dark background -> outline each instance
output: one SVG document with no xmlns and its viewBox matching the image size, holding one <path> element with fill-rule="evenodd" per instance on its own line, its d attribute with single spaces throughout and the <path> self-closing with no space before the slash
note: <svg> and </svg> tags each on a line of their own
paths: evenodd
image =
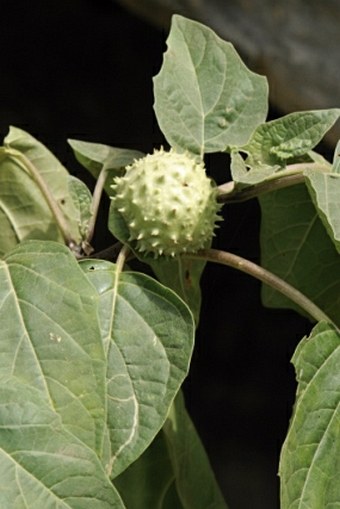
<svg viewBox="0 0 340 509">
<path fill-rule="evenodd" d="M 150 152 L 164 142 L 153 115 L 152 78 L 161 66 L 166 34 L 135 17 L 110 0 L 32 0 L 2 1 L 0 23 L 1 56 L 0 65 L 0 133 L 3 139 L 10 124 L 25 129 L 45 143 L 67 167 L 73 173 L 93 186 L 92 180 L 76 162 L 66 142 L 68 137 Z M 185 384 L 185 390 L 188 407 L 208 452 L 219 482 L 231 509 L 274 509 L 279 507 L 277 474 L 279 451 L 286 432 L 294 398 L 294 373 L 289 361 L 297 343 L 310 329 L 309 323 L 291 311 L 263 309 L 260 302 L 260 284 L 249 277 L 226 267 L 208 266 L 202 279 L 203 298 L 202 315 L 191 372 Z M 241 205 L 233 205 L 225 210 L 225 221 L 219 231 L 215 245 L 255 261 L 259 259 L 258 235 L 260 219 L 257 203 L 252 201 Z M 208 170 L 220 183 L 228 178 L 227 160 L 221 156 L 210 156 L 207 160 Z M 95 237 L 95 249 L 105 248 L 112 241 L 110 235 L 103 226 Z M 101 212 L 105 223 L 106 203 Z"/>
</svg>

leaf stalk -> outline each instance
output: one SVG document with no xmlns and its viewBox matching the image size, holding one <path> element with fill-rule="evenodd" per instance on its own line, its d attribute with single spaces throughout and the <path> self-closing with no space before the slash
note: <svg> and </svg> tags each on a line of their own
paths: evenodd
<svg viewBox="0 0 340 509">
<path fill-rule="evenodd" d="M 108 173 L 106 168 L 102 168 L 97 179 L 93 194 L 92 201 L 92 213 L 87 232 L 86 242 L 90 245 L 94 234 L 97 217 L 100 203 L 104 187 L 107 177 Z"/>
<path fill-rule="evenodd" d="M 305 181 L 305 170 L 316 170 L 321 172 L 330 171 L 328 167 L 319 163 L 298 163 L 296 164 L 289 165 L 283 170 L 281 170 L 268 177 L 260 183 L 241 188 L 233 181 L 228 182 L 218 186 L 218 194 L 217 201 L 220 203 L 234 203 L 246 201 L 259 196 L 263 194 L 275 191 L 302 183 Z"/>
<path fill-rule="evenodd" d="M 204 260 L 217 263 L 224 265 L 229 266 L 254 277 L 284 295 L 301 308 L 310 316 L 317 321 L 325 321 L 335 326 L 334 322 L 320 308 L 301 292 L 277 276 L 258 265 L 244 258 L 229 252 L 213 249 L 205 249 L 197 252 L 184 255 L 186 257 Z"/>
</svg>

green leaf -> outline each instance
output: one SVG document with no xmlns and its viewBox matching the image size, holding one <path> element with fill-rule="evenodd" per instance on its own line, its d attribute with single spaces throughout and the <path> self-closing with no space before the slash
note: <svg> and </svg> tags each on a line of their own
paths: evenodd
<svg viewBox="0 0 340 509">
<path fill-rule="evenodd" d="M 261 226 L 261 265 L 297 288 L 319 306 L 336 323 L 340 323 L 339 317 L 340 303 L 340 261 L 338 253 L 324 228 L 312 203 L 307 188 L 303 184 L 263 195 L 260 199 L 262 221 Z M 297 309 L 296 305 L 279 293 L 264 285 L 262 295 L 265 306 Z"/>
<path fill-rule="evenodd" d="M 105 380 L 106 364 L 97 315 L 98 296 L 79 267 L 74 257 L 66 247 L 54 242 L 26 241 L 9 253 L 0 263 L 0 328 L 1 332 L 0 351 L 0 382 L 5 383 L 10 377 L 14 377 L 23 383 L 40 391 L 43 398 L 47 405 L 60 415 L 64 428 L 98 453 L 101 458 L 106 419 L 105 410 Z"/>
<path fill-rule="evenodd" d="M 62 245 L 54 242 L 25 241 L 5 256 L 0 265 L 0 507 L 22 507 L 36 509 L 54 508 L 67 509 L 124 509 L 124 505 L 105 472 L 107 453 L 104 449 L 107 444 L 106 411 L 106 362 L 98 320 L 98 295 L 83 273 L 70 251 Z"/>
<path fill-rule="evenodd" d="M 340 174 L 336 173 L 325 173 L 318 171 L 309 171 L 311 170 L 305 172 L 306 182 L 310 194 L 319 216 L 336 248 L 340 254 Z"/>
<path fill-rule="evenodd" d="M 194 326 L 192 315 L 186 305 L 170 290 L 151 278 L 142 274 L 118 271 L 115 265 L 104 261 L 88 260 L 81 263 L 82 268 L 98 292 L 100 299 L 100 321 L 104 347 L 107 354 L 108 427 L 110 431 L 112 454 L 111 462 L 112 478 L 116 476 L 131 464 L 149 445 L 164 423 L 170 406 L 188 371 L 193 346 Z"/>
<path fill-rule="evenodd" d="M 173 466 L 178 494 L 184 509 L 226 509 L 227 507 L 216 481 L 210 465 L 209 460 L 191 420 L 185 408 L 184 399 L 181 391 L 177 396 L 174 402 L 164 427 L 164 431 L 168 445 L 170 458 Z"/>
<path fill-rule="evenodd" d="M 180 391 L 174 402 L 162 431 L 158 435 L 146 451 L 125 471 L 115 479 L 115 483 L 128 509 L 147 509 L 151 508 L 160 509 L 202 509 L 226 509 L 226 506 L 210 466 L 209 461 L 195 429 L 185 408 L 183 397 Z"/>
<path fill-rule="evenodd" d="M 204 152 L 224 151 L 228 146 L 245 144 L 256 127 L 265 120 L 267 112 L 267 83 L 266 79 L 250 71 L 244 64 L 231 44 L 222 40 L 209 28 L 201 24 L 178 15 L 172 17 L 171 29 L 167 42 L 168 49 L 164 56 L 164 61 L 160 73 L 154 78 L 155 110 L 159 125 L 167 140 L 174 148 L 188 150 L 202 157 Z"/>
<path fill-rule="evenodd" d="M 270 165 L 274 165 L 278 164 L 284 166 L 287 160 L 301 156 L 308 153 L 322 138 L 340 116 L 340 109 L 333 109 L 297 112 L 292 113 L 281 118 L 262 124 L 256 129 L 249 142 L 246 146 L 241 148 L 248 154 L 247 164 L 253 167 L 260 166 L 264 164 Z"/>
<path fill-rule="evenodd" d="M 299 162 L 309 162 L 308 160 L 309 158 L 311 163 L 312 162 L 319 163 L 317 164 L 325 170 L 323 171 L 331 171 L 331 165 L 329 161 L 323 156 L 317 152 L 313 150 L 311 150 L 304 156 L 302 156 L 303 161 L 296 161 Z"/>
<path fill-rule="evenodd" d="M 46 239 L 64 242 L 64 239 L 42 192 L 30 170 L 23 162 L 19 155 L 23 156 L 32 164 L 55 201 L 66 223 L 69 235 L 75 243 L 79 242 L 81 237 L 77 217 L 77 212 L 69 191 L 69 175 L 67 171 L 48 149 L 27 133 L 17 128 L 11 127 L 8 135 L 4 141 L 5 147 L 0 149 L 0 254 L 7 252 L 24 239 Z"/>
<path fill-rule="evenodd" d="M 231 172 L 232 178 L 236 185 L 240 188 L 261 183 L 263 182 L 273 175 L 280 167 L 276 166 L 262 165 L 249 169 L 240 153 L 236 151 L 232 151 L 231 156 Z"/>
<path fill-rule="evenodd" d="M 92 196 L 90 191 L 86 185 L 82 181 L 77 178 L 73 176 L 69 176 L 69 191 L 75 207 L 77 211 L 77 218 L 79 225 L 79 229 L 82 240 L 86 239 L 89 223 L 92 216 Z"/>
<path fill-rule="evenodd" d="M 340 485 L 339 480 L 340 458 L 340 380 L 339 376 L 340 354 L 340 334 L 328 325 L 321 322 L 314 329 L 309 338 L 304 338 L 297 348 L 293 358 L 298 384 L 295 407 L 289 430 L 281 454 L 280 464 L 281 492 L 281 509 L 301 509 L 308 508 L 319 509 L 340 507 Z"/>
<path fill-rule="evenodd" d="M 111 200 L 111 202 L 109 210 L 108 227 L 110 231 L 114 236 L 117 239 L 123 244 L 126 244 L 133 249 L 132 243 L 128 241 L 130 236 L 128 226 L 123 217 L 118 211 Z M 138 252 L 133 251 L 135 255 L 138 256 Z"/>
<path fill-rule="evenodd" d="M 175 483 L 173 482 L 169 487 L 168 491 L 165 494 L 162 509 L 184 509 L 179 498 Z"/>
<path fill-rule="evenodd" d="M 112 485 L 95 453 L 65 428 L 60 417 L 53 409 L 40 390 L 19 381 L 17 377 L 11 376 L 0 387 L 0 508 L 51 509 L 124 509 L 125 507 L 118 493 Z"/>
<path fill-rule="evenodd" d="M 340 172 L 340 141 L 339 141 L 336 146 L 334 153 L 333 159 L 333 163 L 332 172 L 336 174 L 339 174 Z"/>
<path fill-rule="evenodd" d="M 124 244 L 128 244 L 138 258 L 144 263 L 149 265 L 161 283 L 170 288 L 178 294 L 190 308 L 195 318 L 196 324 L 198 324 L 201 302 L 200 278 L 205 266 L 205 262 L 193 260 L 188 260 L 184 258 L 177 258 L 173 260 L 162 258 L 155 259 L 152 255 L 145 255 L 137 251 L 129 240 L 130 235 L 125 220 L 115 207 L 111 204 L 109 214 L 109 229 L 114 236 Z"/>
<path fill-rule="evenodd" d="M 152 268 L 159 281 L 166 286 L 176 292 L 184 301 L 189 307 L 195 318 L 196 326 L 197 326 L 199 319 L 201 304 L 201 298 L 200 279 L 205 266 L 205 262 L 178 257 L 174 260 L 166 260 L 162 259 L 154 260 L 149 259 L 145 260 Z"/>
<path fill-rule="evenodd" d="M 79 140 L 69 139 L 68 142 L 74 152 L 75 156 L 79 163 L 83 166 L 97 179 L 102 170 L 107 170 L 108 174 L 106 180 L 105 189 L 108 195 L 112 195 L 112 191 L 110 188 L 114 176 L 121 175 L 123 169 L 135 160 L 145 156 L 142 152 L 135 150 L 117 148 L 98 143 L 86 142 Z"/>
<path fill-rule="evenodd" d="M 125 504 L 128 509 L 165 509 L 168 507 L 166 500 L 169 495 L 169 491 L 174 487 L 174 474 L 170 460 L 166 443 L 163 431 L 160 431 L 151 444 L 137 460 L 121 474 L 115 478 L 114 482 Z M 169 506 L 170 509 L 182 509 L 182 506 L 178 499 L 178 494 L 176 505 Z"/>
</svg>

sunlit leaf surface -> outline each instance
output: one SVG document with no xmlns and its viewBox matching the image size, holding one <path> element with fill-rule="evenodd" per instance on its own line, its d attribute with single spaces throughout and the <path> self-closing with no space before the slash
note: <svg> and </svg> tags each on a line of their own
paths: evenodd
<svg viewBox="0 0 340 509">
<path fill-rule="evenodd" d="M 266 79 L 250 71 L 244 64 L 231 44 L 222 40 L 210 29 L 194 21 L 175 15 L 173 19 L 170 33 L 167 41 L 168 49 L 164 56 L 164 62 L 160 72 L 154 79 L 155 99 L 155 110 L 159 126 L 172 147 L 190 151 L 202 156 L 204 152 L 215 152 L 225 150 L 227 146 L 245 144 L 255 128 L 265 120 L 267 112 L 267 84 Z"/>
<path fill-rule="evenodd" d="M 97 260 L 89 260 L 82 263 L 83 269 L 98 292 L 100 299 L 100 321 L 107 361 L 108 427 L 110 431 L 112 454 L 111 460 L 112 476 L 116 476 L 137 458 L 151 442 L 163 425 L 172 402 L 188 371 L 193 346 L 194 326 L 192 315 L 186 305 L 171 291 L 153 279 L 143 274 L 117 271 L 116 266 L 108 262 Z"/>
</svg>

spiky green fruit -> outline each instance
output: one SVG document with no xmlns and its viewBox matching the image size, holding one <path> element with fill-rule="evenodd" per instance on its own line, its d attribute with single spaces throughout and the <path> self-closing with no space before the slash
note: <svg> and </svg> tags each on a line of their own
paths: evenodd
<svg viewBox="0 0 340 509">
<path fill-rule="evenodd" d="M 116 177 L 113 187 L 115 191 L 114 202 L 115 207 L 124 219 L 130 234 L 129 240 L 138 252 L 153 253 L 156 257 L 160 255 L 173 256 L 186 252 L 194 252 L 207 246 L 211 240 L 216 222 L 220 218 L 217 214 L 220 207 L 216 200 L 216 188 L 207 176 L 203 165 L 190 155 L 176 152 L 172 150 L 168 152 L 161 150 L 136 161 L 126 168 L 126 174 L 122 177 Z"/>
</svg>

